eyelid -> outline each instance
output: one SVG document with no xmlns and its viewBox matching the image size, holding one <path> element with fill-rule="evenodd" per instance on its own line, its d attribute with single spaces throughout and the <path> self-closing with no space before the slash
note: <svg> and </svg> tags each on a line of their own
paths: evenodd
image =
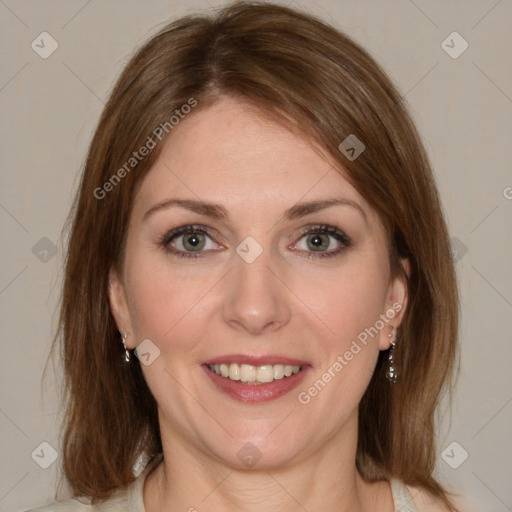
<svg viewBox="0 0 512 512">
<path fill-rule="evenodd" d="M 302 228 L 296 241 L 291 244 L 294 246 L 305 236 L 315 234 L 324 234 L 335 238 L 341 246 L 338 249 L 326 251 L 308 251 L 300 250 L 297 252 L 306 253 L 306 258 L 317 258 L 335 256 L 339 254 L 352 245 L 352 240 L 346 233 L 333 225 L 323 224 L 311 224 Z M 220 251 L 218 249 L 203 251 L 184 251 L 168 248 L 172 240 L 186 234 L 198 232 L 207 235 L 215 244 L 221 245 L 214 240 L 219 236 L 217 232 L 204 225 L 196 224 L 189 224 L 180 226 L 169 231 L 159 240 L 160 244 L 170 253 L 180 258 L 187 258 L 191 259 L 203 257 L 209 253 Z"/>
<path fill-rule="evenodd" d="M 310 234 L 318 232 L 321 233 L 325 233 L 335 235 L 337 234 L 341 237 L 346 237 L 347 241 L 351 239 L 346 234 L 343 230 L 342 230 L 333 225 L 327 224 L 322 224 L 314 223 L 301 228 L 300 235 L 298 236 L 303 236 L 306 234 Z"/>
<path fill-rule="evenodd" d="M 335 238 L 339 245 L 341 246 L 337 249 L 325 251 L 301 251 L 305 252 L 307 257 L 316 257 L 314 256 L 323 257 L 334 256 L 340 253 L 346 249 L 352 246 L 352 239 L 342 230 L 334 226 L 326 224 L 314 224 L 302 229 L 297 241 L 292 244 L 295 247 L 306 235 L 321 234 Z"/>
<path fill-rule="evenodd" d="M 206 226 L 198 224 L 191 224 L 189 225 L 183 225 L 173 229 L 169 230 L 162 238 L 162 242 L 170 243 L 171 240 L 176 237 L 185 234 L 189 232 L 201 232 L 207 235 L 211 238 L 221 238 L 217 231 L 215 231 Z"/>
<path fill-rule="evenodd" d="M 191 259 L 203 257 L 212 252 L 218 252 L 225 247 L 215 241 L 218 236 L 217 233 L 206 226 L 197 224 L 183 225 L 166 232 L 159 240 L 159 245 L 163 247 L 166 252 L 178 258 L 186 258 Z M 175 239 L 190 233 L 201 233 L 207 236 L 214 244 L 219 245 L 222 249 L 210 249 L 206 251 L 184 251 L 180 249 L 171 248 L 170 245 L 173 239 Z"/>
</svg>

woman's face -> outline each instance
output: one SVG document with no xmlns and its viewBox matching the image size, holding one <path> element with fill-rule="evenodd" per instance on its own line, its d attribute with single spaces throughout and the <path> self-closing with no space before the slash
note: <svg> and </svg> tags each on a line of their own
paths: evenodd
<svg viewBox="0 0 512 512">
<path fill-rule="evenodd" d="M 358 405 L 373 373 L 379 351 L 388 348 L 391 326 L 398 326 L 406 293 L 401 281 L 391 277 L 384 229 L 375 213 L 359 193 L 304 140 L 261 116 L 242 102 L 227 97 L 183 120 L 172 134 L 136 196 L 129 222 L 123 275 L 111 274 L 110 300 L 119 328 L 128 332 L 127 347 L 132 348 L 142 343 L 138 354 L 144 374 L 158 405 L 163 442 L 179 439 L 181 446 L 236 467 L 276 467 L 331 448 L 333 441 L 343 443 L 355 453 Z M 216 362 L 220 376 L 209 367 Z"/>
</svg>

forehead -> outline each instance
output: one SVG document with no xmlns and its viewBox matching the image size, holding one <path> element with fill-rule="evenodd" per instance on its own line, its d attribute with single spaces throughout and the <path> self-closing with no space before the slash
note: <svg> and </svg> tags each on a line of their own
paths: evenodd
<svg viewBox="0 0 512 512">
<path fill-rule="evenodd" d="M 170 195 L 223 203 L 230 209 L 240 208 L 262 214 L 261 210 L 271 204 L 287 207 L 296 202 L 342 196 L 368 207 L 367 203 L 343 175 L 343 170 L 335 167 L 332 161 L 309 141 L 260 113 L 256 108 L 239 100 L 225 97 L 208 107 L 198 111 L 183 120 L 171 134 L 154 164 L 144 179 L 137 196 L 135 207 L 150 205 L 166 199 Z"/>
</svg>

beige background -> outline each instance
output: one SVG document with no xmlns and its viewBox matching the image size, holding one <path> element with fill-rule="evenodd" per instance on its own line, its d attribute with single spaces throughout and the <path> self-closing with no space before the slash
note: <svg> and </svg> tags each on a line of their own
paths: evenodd
<svg viewBox="0 0 512 512">
<path fill-rule="evenodd" d="M 512 379 L 511 374 L 512 282 L 510 269 L 512 209 L 511 134 L 512 100 L 512 69 L 510 58 L 512 43 L 512 4 L 511 0 L 433 1 L 420 0 L 298 1 L 288 3 L 301 6 L 342 28 L 370 51 L 390 74 L 410 104 L 435 168 L 452 236 L 460 259 L 457 265 L 462 295 L 462 367 L 451 418 L 445 414 L 438 449 L 454 467 L 462 461 L 465 450 L 470 456 L 455 470 L 440 456 L 437 476 L 470 498 L 476 510 L 503 512 L 512 510 Z M 169 20 L 191 11 L 206 10 L 223 3 L 212 0 L 97 1 L 56 1 L 0 0 L 0 36 L 2 59 L 0 74 L 1 150 L 0 228 L 2 247 L 0 285 L 2 357 L 1 366 L 0 426 L 1 430 L 0 511 L 16 511 L 53 501 L 59 459 L 45 470 L 33 460 L 30 454 L 50 451 L 39 443 L 46 442 L 59 451 L 57 386 L 50 370 L 42 388 L 41 377 L 55 323 L 55 307 L 62 270 L 61 230 L 77 184 L 78 174 L 93 130 L 111 86 L 133 49 Z M 469 43 L 469 48 L 455 60 L 444 51 L 440 43 L 455 30 Z M 31 48 L 31 43 L 45 30 L 58 42 L 58 49 L 45 60 Z M 460 41 L 454 40 L 454 50 L 461 48 Z M 59 251 L 52 257 L 53 244 Z"/>
</svg>

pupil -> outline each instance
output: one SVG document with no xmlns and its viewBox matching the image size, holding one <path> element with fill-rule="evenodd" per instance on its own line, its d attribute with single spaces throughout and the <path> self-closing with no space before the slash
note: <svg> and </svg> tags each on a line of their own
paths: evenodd
<svg viewBox="0 0 512 512">
<path fill-rule="evenodd" d="M 200 249 L 203 244 L 203 240 L 202 242 L 201 237 L 196 234 L 190 234 L 184 238 L 184 246 L 188 249 L 194 249 L 199 247 Z"/>
<path fill-rule="evenodd" d="M 314 247 L 319 248 L 326 248 L 326 244 L 323 241 L 321 235 L 317 234 L 311 235 L 310 242 Z"/>
</svg>

